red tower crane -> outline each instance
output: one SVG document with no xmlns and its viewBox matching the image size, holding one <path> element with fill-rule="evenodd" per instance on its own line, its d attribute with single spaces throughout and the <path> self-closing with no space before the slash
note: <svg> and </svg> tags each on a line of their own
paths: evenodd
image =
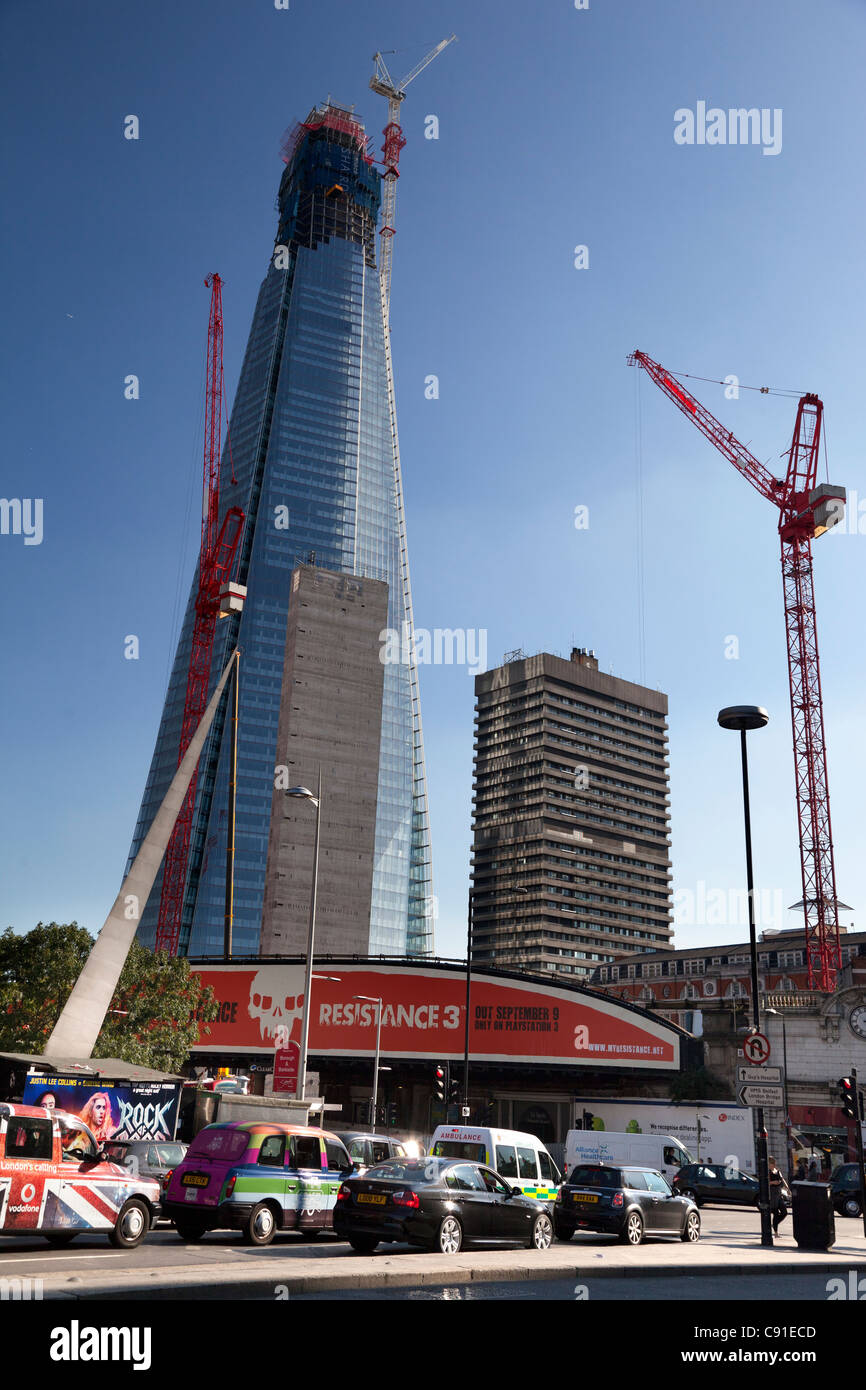
<svg viewBox="0 0 866 1390">
<path fill-rule="evenodd" d="M 219 526 L 219 481 L 223 395 L 223 327 L 220 276 L 214 272 L 203 283 L 211 289 L 207 352 L 201 542 L 195 616 L 178 759 L 179 766 L 207 704 L 211 659 L 216 623 L 221 607 L 221 593 L 230 576 L 244 524 L 244 512 L 236 507 L 230 508 Z M 162 888 L 155 947 L 176 956 L 178 947 L 197 778 L 196 770 L 177 819 L 165 855 Z"/>
<path fill-rule="evenodd" d="M 811 541 L 843 518 L 846 490 L 830 483 L 815 486 L 823 409 L 822 401 L 813 393 L 800 397 L 785 480 L 778 479 L 666 370 L 642 351 L 634 350 L 627 363 L 642 367 L 657 385 L 754 487 L 778 509 L 792 719 L 795 774 L 809 988 L 834 992 L 837 971 L 841 963 L 836 892 L 812 566 Z"/>
</svg>

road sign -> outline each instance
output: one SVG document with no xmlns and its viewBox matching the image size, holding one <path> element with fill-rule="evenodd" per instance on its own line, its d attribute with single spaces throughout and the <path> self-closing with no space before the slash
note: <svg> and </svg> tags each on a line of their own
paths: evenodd
<svg viewBox="0 0 866 1390">
<path fill-rule="evenodd" d="M 744 1039 L 743 1050 L 746 1061 L 754 1065 L 764 1065 L 770 1058 L 770 1044 L 766 1036 L 759 1032 L 753 1032 Z"/>
<path fill-rule="evenodd" d="M 740 1104 L 753 1108 L 781 1108 L 784 1103 L 784 1093 L 782 1085 L 742 1085 L 738 1091 Z"/>
<path fill-rule="evenodd" d="M 755 1064 L 746 1066 L 737 1066 L 737 1079 L 738 1083 L 754 1084 L 752 1083 L 781 1084 L 782 1080 L 782 1067 L 761 1066 Z"/>
</svg>

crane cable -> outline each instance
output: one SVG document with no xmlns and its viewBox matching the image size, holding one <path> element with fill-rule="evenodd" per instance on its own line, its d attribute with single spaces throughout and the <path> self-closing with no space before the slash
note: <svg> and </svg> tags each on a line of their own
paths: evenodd
<svg viewBox="0 0 866 1390">
<path fill-rule="evenodd" d="M 767 395 L 798 398 L 808 393 L 800 391 L 777 388 L 748 386 L 738 382 L 736 384 L 738 390 L 748 390 Z M 695 374 L 678 371 L 668 371 L 668 375 L 680 378 L 687 378 L 699 381 L 726 386 L 733 385 L 730 381 L 708 378 Z"/>
</svg>

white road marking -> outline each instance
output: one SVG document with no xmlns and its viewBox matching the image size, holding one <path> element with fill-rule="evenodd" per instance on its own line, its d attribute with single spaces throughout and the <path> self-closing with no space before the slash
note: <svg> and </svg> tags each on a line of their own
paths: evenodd
<svg viewBox="0 0 866 1390">
<path fill-rule="evenodd" d="M 50 1260 L 51 1264 L 63 1260 L 101 1259 L 100 1260 L 123 1258 L 124 1253 L 94 1252 L 88 1253 L 82 1252 L 81 1254 L 61 1256 L 53 1256 Z M 46 1261 L 46 1254 L 31 1256 L 21 1255 L 0 1259 L 0 1263 L 13 1263 L 17 1264 L 25 1262 Z"/>
</svg>

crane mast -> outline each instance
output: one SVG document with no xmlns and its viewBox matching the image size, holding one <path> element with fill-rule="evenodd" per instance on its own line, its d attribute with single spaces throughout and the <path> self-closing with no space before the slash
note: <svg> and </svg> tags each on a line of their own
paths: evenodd
<svg viewBox="0 0 866 1390">
<path fill-rule="evenodd" d="M 434 47 L 408 74 L 397 82 L 392 79 L 381 52 L 374 54 L 375 72 L 369 83 L 372 90 L 388 100 L 388 120 L 382 132 L 385 138 L 382 150 L 384 163 L 381 238 L 380 275 L 386 312 L 390 304 L 391 271 L 393 250 L 392 243 L 395 232 L 396 195 L 400 153 L 407 143 L 400 124 L 400 108 L 408 86 L 457 36 L 453 34 Z"/>
<path fill-rule="evenodd" d="M 201 538 L 197 596 L 178 760 L 180 764 L 207 705 L 211 660 L 216 622 L 220 614 L 222 587 L 228 582 L 244 524 L 244 512 L 237 506 L 229 509 L 219 527 L 219 481 L 223 395 L 223 326 L 220 276 L 215 273 L 207 277 L 204 284 L 211 289 L 207 352 Z M 166 850 L 155 947 L 176 956 L 179 941 L 197 778 L 195 769 Z"/>
<path fill-rule="evenodd" d="M 844 515 L 845 489 L 828 483 L 816 486 L 823 406 L 817 395 L 805 394 L 799 402 L 785 480 L 778 479 L 660 364 L 636 349 L 627 361 L 644 369 L 660 388 L 751 484 L 778 509 L 791 709 L 797 809 L 809 988 L 833 993 L 841 958 L 826 753 L 811 546 L 812 540 L 837 523 Z"/>
</svg>

